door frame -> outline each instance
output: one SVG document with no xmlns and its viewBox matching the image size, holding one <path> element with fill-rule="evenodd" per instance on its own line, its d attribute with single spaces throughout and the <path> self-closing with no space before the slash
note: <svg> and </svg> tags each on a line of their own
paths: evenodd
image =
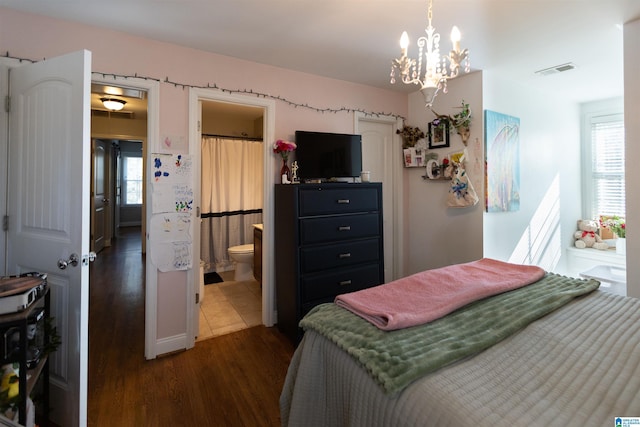
<svg viewBox="0 0 640 427">
<path fill-rule="evenodd" d="M 147 136 L 143 143 L 143 159 L 145 159 L 145 176 L 150 177 L 149 165 L 147 153 L 151 152 L 149 145 L 159 140 L 159 128 L 160 82 L 156 80 L 115 76 L 94 72 L 92 76 L 92 83 L 97 83 L 147 91 Z M 150 257 L 145 257 L 145 282 L 144 286 L 145 292 L 145 359 L 154 359 L 157 354 L 157 294 L 158 272 L 151 262 Z M 145 210 L 143 218 L 149 224 L 151 210 L 146 205 L 149 198 L 149 185 L 145 190 Z M 143 248 L 146 242 L 142 241 Z"/>
<path fill-rule="evenodd" d="M 9 125 L 8 120 L 9 114 L 4 107 L 0 112 L 0 130 L 4 130 L 0 135 L 0 157 L 5 159 L 0 161 L 0 214 L 4 217 L 7 212 L 7 207 L 8 175 L 8 145 Z M 0 58 L 0 99 L 4 99 L 8 95 L 9 87 L 9 69 L 13 61 L 6 58 Z M 0 233 L 0 276 L 7 275 L 7 232 L 3 230 Z"/>
<path fill-rule="evenodd" d="M 403 157 L 400 138 L 396 133 L 397 130 L 402 128 L 403 122 L 401 118 L 391 116 L 379 115 L 372 115 L 360 112 L 356 112 L 354 116 L 354 130 L 356 134 L 361 134 L 360 127 L 360 123 L 365 122 L 381 123 L 390 125 L 392 128 L 392 139 L 388 145 L 386 150 L 385 161 L 385 170 L 389 171 L 385 177 L 385 181 L 389 178 L 392 189 L 391 194 L 383 194 L 383 198 L 392 197 L 391 203 L 394 209 L 390 213 L 385 210 L 382 215 L 387 219 L 386 223 L 392 224 L 392 228 L 393 242 L 384 242 L 384 244 L 392 244 L 394 257 L 392 265 L 384 268 L 391 268 L 391 276 L 393 280 L 404 277 L 405 271 L 403 262 L 404 256 L 404 236 L 403 231 L 404 227 L 403 214 L 404 209 L 403 168 Z"/>
<path fill-rule="evenodd" d="M 196 88 L 190 88 L 189 99 L 189 150 L 194 160 L 194 196 L 197 214 L 199 218 L 201 203 L 201 175 L 200 162 L 195 160 L 200 159 L 201 143 L 201 101 L 210 101 L 264 108 L 263 131 L 263 201 L 263 249 L 262 323 L 269 327 L 275 324 L 277 317 L 275 310 L 274 262 L 273 258 L 274 248 L 273 230 L 274 192 L 275 178 L 273 172 L 272 144 L 268 141 L 273 141 L 275 133 L 275 101 L 268 99 L 250 96 L 224 93 L 216 89 Z M 193 268 L 189 271 L 187 289 L 187 301 L 195 301 L 195 295 L 198 291 L 198 285 L 196 272 L 200 257 L 200 222 L 196 220 L 194 224 L 192 255 L 193 253 Z M 187 348 L 194 347 L 197 328 L 194 317 L 198 306 L 194 304 L 187 304 Z"/>
</svg>

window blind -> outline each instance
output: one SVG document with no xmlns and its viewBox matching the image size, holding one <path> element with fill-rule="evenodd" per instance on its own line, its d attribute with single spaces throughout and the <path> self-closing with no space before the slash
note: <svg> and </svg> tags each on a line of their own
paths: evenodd
<svg viewBox="0 0 640 427">
<path fill-rule="evenodd" d="M 624 137 L 624 123 L 620 117 L 593 117 L 591 124 L 591 161 L 592 179 L 591 210 L 591 218 L 597 218 L 601 215 L 612 215 L 625 216 L 625 160 Z"/>
</svg>

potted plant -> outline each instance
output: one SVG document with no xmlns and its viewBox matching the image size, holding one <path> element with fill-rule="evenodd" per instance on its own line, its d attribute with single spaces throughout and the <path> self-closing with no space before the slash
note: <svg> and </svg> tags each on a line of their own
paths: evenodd
<svg viewBox="0 0 640 427">
<path fill-rule="evenodd" d="M 460 135 L 462 142 L 466 145 L 470 136 L 471 112 L 469 106 L 469 104 L 464 102 L 463 99 L 460 112 L 455 114 L 452 118 L 452 124 L 456 131 Z"/>
<path fill-rule="evenodd" d="M 626 223 L 625 218 L 620 217 L 616 215 L 611 216 L 601 216 L 599 220 L 601 227 L 610 230 L 616 238 L 616 252 L 620 254 L 626 254 Z"/>
<path fill-rule="evenodd" d="M 401 135 L 403 142 L 403 148 L 410 148 L 416 145 L 417 141 L 425 137 L 424 132 L 417 127 L 405 126 L 400 130 L 396 130 L 396 133 Z"/>
</svg>

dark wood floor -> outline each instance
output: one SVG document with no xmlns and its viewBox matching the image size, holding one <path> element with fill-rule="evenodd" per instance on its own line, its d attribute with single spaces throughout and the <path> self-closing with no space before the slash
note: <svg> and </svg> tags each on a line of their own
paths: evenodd
<svg viewBox="0 0 640 427">
<path fill-rule="evenodd" d="M 293 352 L 293 346 L 277 329 L 260 326 L 197 343 L 194 349 L 146 361 L 144 355 L 144 258 L 141 254 L 139 233 L 123 233 L 111 248 L 103 250 L 91 267 L 88 420 L 88 426 L 280 426 L 278 399 Z"/>
</svg>

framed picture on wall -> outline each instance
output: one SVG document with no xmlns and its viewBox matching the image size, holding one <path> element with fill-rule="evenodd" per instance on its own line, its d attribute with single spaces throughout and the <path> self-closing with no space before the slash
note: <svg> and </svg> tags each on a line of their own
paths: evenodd
<svg viewBox="0 0 640 427">
<path fill-rule="evenodd" d="M 442 148 L 449 147 L 449 120 L 437 119 L 428 124 L 429 149 Z"/>
<path fill-rule="evenodd" d="M 404 159 L 404 167 L 420 167 L 424 166 L 424 150 L 421 148 L 410 147 L 412 148 L 407 148 L 403 149 Z"/>
<path fill-rule="evenodd" d="M 403 148 L 404 166 L 407 167 L 422 167 L 426 164 L 427 148 L 427 143 L 425 139 L 421 137 L 414 146 Z"/>
<path fill-rule="evenodd" d="M 513 212 L 519 210 L 521 196 L 520 191 L 519 136 L 520 122 L 519 118 L 488 110 L 484 110 L 485 128 L 485 171 L 486 191 L 485 196 L 486 212 Z"/>
</svg>

